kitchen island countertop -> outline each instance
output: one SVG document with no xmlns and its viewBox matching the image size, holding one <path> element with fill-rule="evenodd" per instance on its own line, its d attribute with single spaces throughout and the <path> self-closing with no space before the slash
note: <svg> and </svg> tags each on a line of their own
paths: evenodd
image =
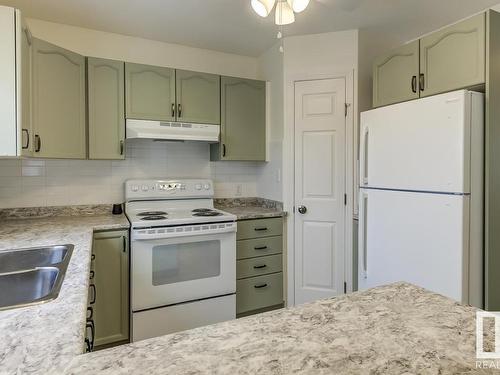
<svg viewBox="0 0 500 375">
<path fill-rule="evenodd" d="M 65 372 L 72 374 L 188 374 L 354 374 L 364 373 L 377 374 L 426 373 L 432 374 L 487 373 L 491 370 L 475 369 L 475 308 L 461 305 L 445 297 L 405 283 L 398 283 L 339 297 L 275 311 L 143 341 L 76 357 Z"/>
<path fill-rule="evenodd" d="M 55 374 L 63 373 L 70 360 L 84 352 L 84 337 L 93 231 L 128 229 L 129 224 L 124 215 L 113 216 L 109 214 L 93 216 L 60 216 L 24 219 L 0 219 L 0 251 L 38 246 L 72 244 L 74 248 L 61 290 L 58 297 L 52 301 L 28 307 L 0 311 L 0 374 L 22 374 L 26 373 Z"/>
</svg>

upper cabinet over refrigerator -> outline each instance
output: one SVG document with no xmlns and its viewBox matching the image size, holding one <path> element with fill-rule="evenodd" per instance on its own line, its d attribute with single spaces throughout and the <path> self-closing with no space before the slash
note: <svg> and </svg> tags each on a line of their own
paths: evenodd
<svg viewBox="0 0 500 375">
<path fill-rule="evenodd" d="M 449 93 L 372 110 L 361 114 L 361 142 L 360 187 L 387 188 L 406 190 L 456 193 L 469 192 L 470 186 L 469 170 L 470 156 L 470 121 L 465 121 L 472 115 L 468 91 L 461 90 Z"/>
</svg>

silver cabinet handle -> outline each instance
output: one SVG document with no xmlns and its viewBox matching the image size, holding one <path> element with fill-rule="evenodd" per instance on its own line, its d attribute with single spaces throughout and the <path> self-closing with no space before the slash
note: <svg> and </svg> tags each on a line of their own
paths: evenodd
<svg viewBox="0 0 500 375">
<path fill-rule="evenodd" d="M 22 133 L 26 135 L 26 144 L 24 145 L 22 145 L 22 149 L 28 149 L 29 147 L 30 140 L 29 133 L 28 129 L 22 129 Z"/>
<path fill-rule="evenodd" d="M 171 117 L 174 118 L 175 118 L 175 103 L 172 103 L 171 108 Z"/>
<path fill-rule="evenodd" d="M 419 78 L 419 86 L 421 92 L 422 90 L 422 93 L 425 89 L 425 75 L 424 73 L 420 73 Z"/>
<path fill-rule="evenodd" d="M 265 246 L 258 246 L 254 247 L 254 250 L 265 250 L 269 247 Z"/>
<path fill-rule="evenodd" d="M 417 93 L 417 77 L 415 74 L 413 77 L 412 75 L 411 84 L 411 89 L 413 93 Z"/>
<path fill-rule="evenodd" d="M 94 284 L 90 284 L 88 289 L 92 291 L 92 298 L 89 303 L 91 305 L 95 304 L 96 300 L 96 286 Z"/>
<path fill-rule="evenodd" d="M 35 152 L 40 152 L 41 148 L 41 137 L 37 134 L 35 134 Z"/>
<path fill-rule="evenodd" d="M 266 231 L 269 229 L 266 227 L 258 227 L 253 229 L 255 230 L 253 231 Z"/>
<path fill-rule="evenodd" d="M 123 155 L 124 153 L 124 141 L 122 140 L 120 140 L 120 155 Z"/>
<path fill-rule="evenodd" d="M 226 146 L 224 143 L 222 146 L 223 150 L 222 155 L 224 158 L 226 155 Z"/>
<path fill-rule="evenodd" d="M 123 252 L 126 253 L 127 251 L 127 239 L 124 235 L 122 238 L 123 242 Z"/>
<path fill-rule="evenodd" d="M 262 269 L 267 267 L 267 265 L 265 264 L 261 264 L 263 265 L 256 265 L 252 267 L 255 269 Z"/>
<path fill-rule="evenodd" d="M 178 107 L 178 118 L 181 118 L 182 116 L 182 106 L 179 102 Z"/>
<path fill-rule="evenodd" d="M 254 288 L 259 289 L 267 287 L 269 285 L 266 283 L 262 283 L 264 284 L 260 284 L 254 285 Z"/>
<path fill-rule="evenodd" d="M 303 214 L 307 213 L 307 207 L 302 205 L 301 204 L 298 208 L 298 212 L 301 214 Z"/>
</svg>

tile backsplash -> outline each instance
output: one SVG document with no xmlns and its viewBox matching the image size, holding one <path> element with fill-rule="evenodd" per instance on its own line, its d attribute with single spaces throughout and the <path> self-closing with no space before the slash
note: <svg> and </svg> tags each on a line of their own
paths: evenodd
<svg viewBox="0 0 500 375">
<path fill-rule="evenodd" d="M 124 200 L 123 183 L 127 178 L 209 178 L 214 181 L 216 197 L 227 198 L 240 196 L 245 197 L 257 196 L 257 182 L 266 163 L 246 162 L 209 162 L 209 144 L 197 143 L 156 142 L 145 140 L 134 140 L 127 143 L 126 151 L 127 159 L 118 161 L 98 160 L 17 159 L 0 159 L 0 208 L 51 206 L 89 204 L 118 203 Z"/>
</svg>

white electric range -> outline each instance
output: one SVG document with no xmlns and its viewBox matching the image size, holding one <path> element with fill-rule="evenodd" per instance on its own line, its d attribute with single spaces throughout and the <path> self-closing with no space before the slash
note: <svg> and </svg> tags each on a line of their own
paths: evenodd
<svg viewBox="0 0 500 375">
<path fill-rule="evenodd" d="M 125 183 L 125 212 L 131 224 L 131 308 L 132 342 L 227 320 L 234 319 L 236 314 L 236 216 L 213 208 L 213 185 L 211 181 L 194 179 L 167 180 L 130 180 Z"/>
</svg>

